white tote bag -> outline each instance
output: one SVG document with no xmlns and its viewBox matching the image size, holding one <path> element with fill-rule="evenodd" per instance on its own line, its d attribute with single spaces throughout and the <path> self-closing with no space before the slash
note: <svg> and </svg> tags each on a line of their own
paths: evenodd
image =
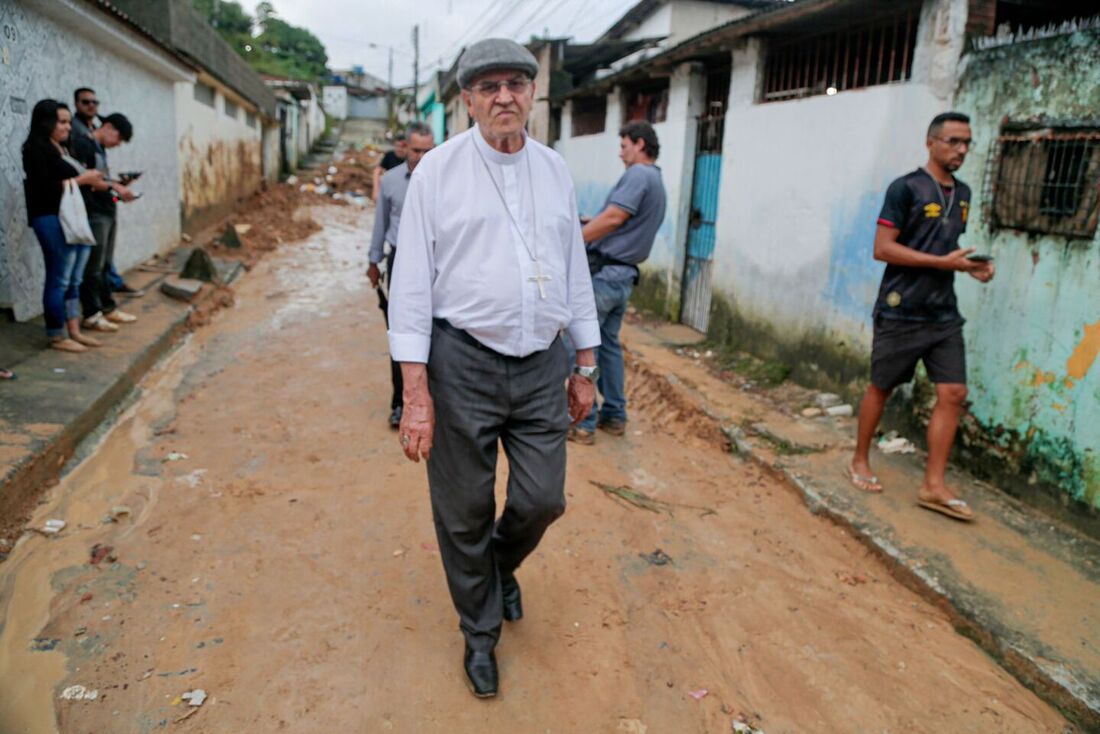
<svg viewBox="0 0 1100 734">
<path fill-rule="evenodd" d="M 91 245 L 96 244 L 89 222 L 83 198 L 75 179 L 68 179 L 62 182 L 64 187 L 59 209 L 59 217 L 64 236 L 68 245 L 76 245 L 80 244 Z M 63 155 L 63 159 L 80 173 L 87 169 L 69 156 Z"/>
</svg>

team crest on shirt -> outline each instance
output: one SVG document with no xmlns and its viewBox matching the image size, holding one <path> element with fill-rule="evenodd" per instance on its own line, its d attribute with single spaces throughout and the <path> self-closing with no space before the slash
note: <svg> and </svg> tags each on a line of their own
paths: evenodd
<svg viewBox="0 0 1100 734">
<path fill-rule="evenodd" d="M 942 206 L 937 203 L 930 203 L 924 206 L 925 218 L 939 218 L 942 213 Z"/>
<path fill-rule="evenodd" d="M 960 204 L 961 213 L 962 217 L 962 221 L 964 225 L 967 223 L 969 210 L 969 201 L 961 201 Z"/>
<path fill-rule="evenodd" d="M 886 301 L 889 306 L 893 308 L 897 307 L 901 304 L 902 298 L 900 294 L 896 291 L 891 291 L 887 296 Z"/>
</svg>

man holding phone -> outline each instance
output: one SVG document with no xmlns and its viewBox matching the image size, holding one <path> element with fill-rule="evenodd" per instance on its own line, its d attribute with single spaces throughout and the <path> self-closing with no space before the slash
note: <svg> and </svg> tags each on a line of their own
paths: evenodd
<svg viewBox="0 0 1100 734">
<path fill-rule="evenodd" d="M 135 322 L 138 318 L 117 308 L 108 276 L 109 265 L 113 260 L 117 222 L 117 201 L 131 202 L 138 197 L 121 182 L 111 177 L 107 160 L 107 150 L 129 141 L 132 136 L 132 125 L 124 115 L 115 113 L 102 118 L 102 124 L 92 131 L 90 136 L 73 137 L 70 144 L 73 156 L 87 168 L 100 170 L 112 187 L 104 192 L 83 191 L 89 221 L 96 244 L 88 261 L 81 286 L 81 297 L 85 328 L 105 332 L 118 331 L 119 324 Z"/>
<path fill-rule="evenodd" d="M 959 249 L 958 238 L 966 229 L 970 205 L 970 188 L 952 175 L 961 167 L 972 143 L 968 116 L 950 111 L 936 116 L 929 126 L 926 143 L 929 153 L 927 165 L 895 180 L 888 189 L 874 240 L 874 259 L 887 263 L 874 308 L 871 382 L 860 405 L 857 445 L 848 472 L 854 485 L 868 492 L 881 492 L 883 488 L 869 466 L 869 448 L 891 390 L 912 379 L 918 361 L 922 361 L 938 395 L 927 431 L 928 457 L 924 481 L 918 492 L 919 506 L 964 521 L 974 520 L 972 510 L 945 483 L 946 465 L 967 393 L 963 319 L 958 311 L 954 289 L 954 272 L 964 272 L 983 283 L 991 281 L 995 271 L 991 257 L 973 256 L 973 248 Z"/>
</svg>

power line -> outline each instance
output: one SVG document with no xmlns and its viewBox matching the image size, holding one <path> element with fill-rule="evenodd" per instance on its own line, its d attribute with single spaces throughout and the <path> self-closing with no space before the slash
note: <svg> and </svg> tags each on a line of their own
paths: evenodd
<svg viewBox="0 0 1100 734">
<path fill-rule="evenodd" d="M 536 8 L 534 12 L 518 26 L 512 34 L 513 39 L 523 31 L 523 30 L 535 22 L 536 16 L 542 16 L 538 19 L 544 20 L 562 7 L 567 0 L 561 0 L 555 5 L 548 5 Z"/>
</svg>

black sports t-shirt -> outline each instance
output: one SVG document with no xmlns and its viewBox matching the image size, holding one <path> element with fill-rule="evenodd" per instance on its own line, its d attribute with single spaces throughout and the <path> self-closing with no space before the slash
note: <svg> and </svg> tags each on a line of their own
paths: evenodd
<svg viewBox="0 0 1100 734">
<path fill-rule="evenodd" d="M 965 231 L 969 213 L 971 193 L 968 185 L 956 179 L 954 189 L 941 186 L 925 169 L 918 169 L 895 180 L 888 189 L 878 221 L 880 225 L 900 229 L 897 242 L 921 252 L 933 255 L 945 255 L 957 249 L 959 236 Z M 936 269 L 887 265 L 874 308 L 874 316 L 898 320 L 937 322 L 961 321 L 954 291 L 954 272 Z"/>
<path fill-rule="evenodd" d="M 386 152 L 383 157 L 380 164 L 385 171 L 391 170 L 404 162 L 404 159 L 397 156 L 396 153 L 391 150 Z"/>
</svg>

